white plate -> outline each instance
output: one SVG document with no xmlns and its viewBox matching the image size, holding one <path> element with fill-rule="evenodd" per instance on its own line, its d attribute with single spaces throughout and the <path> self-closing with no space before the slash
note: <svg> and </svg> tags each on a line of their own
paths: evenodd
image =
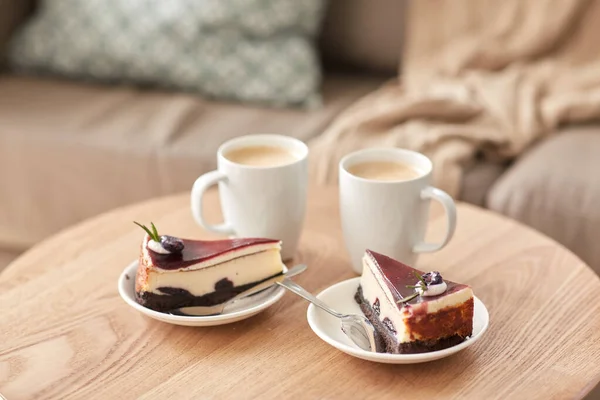
<svg viewBox="0 0 600 400">
<path fill-rule="evenodd" d="M 240 300 L 227 307 L 224 313 L 216 316 L 178 316 L 152 310 L 143 306 L 136 302 L 135 297 L 135 278 L 138 261 L 134 261 L 123 271 L 119 278 L 118 285 L 119 293 L 125 302 L 135 309 L 152 318 L 165 322 L 178 325 L 198 327 L 220 325 L 236 322 L 250 317 L 259 313 L 275 303 L 284 295 L 285 289 L 279 286 L 272 287 L 252 296 Z"/>
<path fill-rule="evenodd" d="M 347 354 L 370 361 L 393 364 L 407 364 L 427 362 L 446 357 L 462 350 L 476 342 L 487 329 L 489 321 L 489 315 L 485 306 L 478 298 L 474 296 L 473 334 L 471 338 L 455 346 L 442 350 L 432 352 L 415 354 L 400 354 L 378 353 L 365 351 L 357 347 L 345 335 L 341 330 L 340 320 L 321 310 L 311 304 L 308 308 L 307 315 L 308 322 L 312 330 L 324 341 Z M 317 297 L 339 312 L 349 314 L 363 314 L 354 297 L 360 281 L 360 276 L 334 285 L 321 292 Z"/>
</svg>

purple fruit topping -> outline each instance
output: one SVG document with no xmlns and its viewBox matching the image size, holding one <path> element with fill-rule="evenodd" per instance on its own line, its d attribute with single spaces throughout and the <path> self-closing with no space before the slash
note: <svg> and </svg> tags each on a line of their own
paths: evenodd
<svg viewBox="0 0 600 400">
<path fill-rule="evenodd" d="M 427 285 L 427 286 L 440 284 L 444 281 L 440 273 L 436 271 L 432 271 L 422 275 L 423 279 Z"/>
<path fill-rule="evenodd" d="M 168 251 L 172 253 L 181 253 L 184 248 L 184 244 L 182 240 L 176 237 L 166 235 L 160 236 L 160 242 L 163 248 Z"/>
</svg>

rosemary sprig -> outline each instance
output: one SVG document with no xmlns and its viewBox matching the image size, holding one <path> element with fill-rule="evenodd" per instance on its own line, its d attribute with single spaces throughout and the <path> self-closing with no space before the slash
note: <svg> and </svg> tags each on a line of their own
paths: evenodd
<svg viewBox="0 0 600 400">
<path fill-rule="evenodd" d="M 135 224 L 142 228 L 150 237 L 153 240 L 160 243 L 160 237 L 156 228 L 154 224 L 152 222 L 151 224 L 152 230 L 145 226 L 133 220 L 134 224 Z"/>
<path fill-rule="evenodd" d="M 420 275 L 415 271 L 412 272 L 419 281 L 420 282 L 416 285 L 406 285 L 407 288 L 413 289 L 418 289 L 422 291 L 426 290 L 427 289 L 427 285 L 423 277 Z M 397 301 L 397 303 L 405 303 L 415 298 L 420 295 L 420 291 L 416 290 L 415 291 L 415 293 L 402 299 Z"/>
<path fill-rule="evenodd" d="M 411 295 L 407 297 L 405 297 L 397 301 L 397 303 L 405 303 L 419 296 L 419 293 L 416 292 Z"/>
<path fill-rule="evenodd" d="M 156 238 L 159 238 L 159 235 L 157 229 L 153 223 L 152 221 L 151 223 L 152 231 L 153 231 L 155 240 L 158 241 L 160 241 L 160 239 L 157 240 Z"/>
<path fill-rule="evenodd" d="M 415 271 L 413 271 L 413 274 L 418 278 L 422 285 L 423 289 L 426 289 L 427 287 L 427 285 L 423 277 L 420 275 Z"/>
</svg>

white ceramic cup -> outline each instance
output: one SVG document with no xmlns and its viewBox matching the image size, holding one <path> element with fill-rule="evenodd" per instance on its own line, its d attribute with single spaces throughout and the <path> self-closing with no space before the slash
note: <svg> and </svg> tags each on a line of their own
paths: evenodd
<svg viewBox="0 0 600 400">
<path fill-rule="evenodd" d="M 430 185 L 432 177 L 432 162 L 424 155 L 408 150 L 392 148 L 374 148 L 354 152 L 344 157 L 339 163 L 340 208 L 343 232 L 346 245 L 350 254 L 354 272 L 362 273 L 362 257 L 366 248 L 381 253 L 410 265 L 414 265 L 419 253 L 437 251 L 444 247 L 452 237 L 456 227 L 456 209 L 453 200 L 447 193 Z M 409 165 L 421 173 L 418 177 L 407 180 L 388 181 L 365 179 L 351 174 L 347 169 L 354 165 L 374 161 L 395 161 Z M 445 209 L 447 221 L 445 236 L 441 243 L 428 243 L 424 241 L 428 220 L 430 199 L 438 200 Z"/>
<path fill-rule="evenodd" d="M 219 147 L 217 156 L 218 169 L 200 176 L 194 183 L 191 194 L 191 206 L 193 217 L 199 225 L 210 231 L 237 237 L 263 237 L 282 240 L 282 256 L 284 260 L 291 259 L 295 252 L 303 226 L 306 204 L 308 172 L 308 147 L 301 141 L 288 136 L 265 134 L 242 136 L 228 141 Z M 252 166 L 235 163 L 224 156 L 230 151 L 251 146 L 272 146 L 286 149 L 295 156 L 296 160 L 288 164 L 272 166 Z M 202 205 L 204 192 L 217 183 L 219 187 L 219 193 L 224 223 L 217 225 L 209 224 L 203 216 Z"/>
</svg>

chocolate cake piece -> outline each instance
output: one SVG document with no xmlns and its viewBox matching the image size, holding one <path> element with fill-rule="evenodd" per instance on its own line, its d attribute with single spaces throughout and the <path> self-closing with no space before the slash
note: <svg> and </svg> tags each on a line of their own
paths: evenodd
<svg viewBox="0 0 600 400">
<path fill-rule="evenodd" d="M 257 284 L 283 272 L 283 263 L 280 255 L 281 243 L 277 240 L 262 238 L 232 239 L 211 241 L 180 239 L 167 236 L 158 237 L 154 235 L 146 234 L 142 242 L 135 284 L 136 301 L 144 306 L 157 311 L 165 311 L 186 306 L 208 306 L 222 303 Z"/>
<path fill-rule="evenodd" d="M 473 292 L 469 286 L 442 279 L 441 275 L 434 271 L 425 273 L 384 255 L 367 249 L 363 258 L 363 272 L 360 285 L 355 295 L 355 299 L 365 315 L 372 323 L 384 342 L 385 351 L 389 353 L 420 353 L 444 349 L 462 342 L 472 334 L 473 320 Z"/>
</svg>

